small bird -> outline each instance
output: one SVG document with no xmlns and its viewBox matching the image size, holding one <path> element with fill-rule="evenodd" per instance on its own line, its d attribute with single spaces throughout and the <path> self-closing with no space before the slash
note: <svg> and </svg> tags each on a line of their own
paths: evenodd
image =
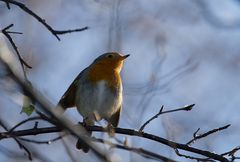
<svg viewBox="0 0 240 162">
<path fill-rule="evenodd" d="M 76 106 L 78 111 L 83 117 L 83 123 L 89 126 L 94 125 L 95 121 L 99 121 L 104 118 L 108 122 L 108 126 L 117 127 L 119 122 L 120 114 L 122 106 L 122 83 L 120 74 L 124 60 L 130 55 L 122 55 L 116 52 L 110 52 L 102 55 L 95 59 L 92 64 L 85 69 L 78 75 L 70 86 L 61 98 L 58 104 L 60 106 L 65 110 L 65 109 Z M 79 149 L 81 149 L 85 152 L 89 152 L 89 148 L 87 144 L 83 141 L 80 138 L 75 146 Z M 91 135 L 91 132 L 88 134 Z"/>
</svg>

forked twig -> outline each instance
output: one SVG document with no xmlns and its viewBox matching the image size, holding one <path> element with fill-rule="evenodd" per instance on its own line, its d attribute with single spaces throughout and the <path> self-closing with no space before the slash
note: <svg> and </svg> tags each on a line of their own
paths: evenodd
<svg viewBox="0 0 240 162">
<path fill-rule="evenodd" d="M 21 56 L 16 45 L 13 40 L 9 34 L 9 33 L 20 34 L 21 34 L 20 32 L 16 32 L 8 31 L 6 31 L 15 25 L 13 24 L 11 24 L 9 25 L 3 29 L 2 28 L 2 33 L 4 34 L 11 44 L 18 57 L 18 59 L 19 59 L 22 66 L 24 65 L 29 68 L 33 68 L 25 62 Z M 24 67 L 23 68 L 24 70 Z"/>
<path fill-rule="evenodd" d="M 227 125 L 225 125 L 225 126 L 214 129 L 211 130 L 207 132 L 200 135 L 196 134 L 199 132 L 200 128 L 197 129 L 197 131 L 195 131 L 193 135 L 193 139 L 191 139 L 188 143 L 187 141 L 186 145 L 190 145 L 196 141 L 197 140 L 205 137 L 212 134 L 222 130 L 226 129 L 230 126 L 232 125 L 229 124 Z"/>
<path fill-rule="evenodd" d="M 192 110 L 193 106 L 195 106 L 195 104 L 190 104 L 192 105 L 189 105 L 179 108 L 171 110 L 163 111 L 164 106 L 162 106 L 157 114 L 156 114 L 148 120 L 140 127 L 139 131 L 142 132 L 147 125 L 153 120 L 157 118 L 162 114 L 163 114 L 179 111 L 188 111 Z"/>
<path fill-rule="evenodd" d="M 32 155 L 29 149 L 16 138 L 18 137 L 13 137 L 13 138 L 16 142 L 20 148 L 21 149 L 22 149 L 27 153 L 28 159 L 32 161 Z M 8 130 L 8 129 L 6 125 L 1 121 L 0 120 L 0 124 L 7 132 Z"/>
<path fill-rule="evenodd" d="M 6 3 L 8 8 L 10 9 L 10 4 L 12 4 L 19 7 L 20 8 L 27 13 L 33 17 L 37 20 L 51 32 L 60 42 L 60 39 L 58 35 L 69 33 L 76 32 L 80 32 L 85 30 L 89 28 L 87 27 L 86 27 L 70 30 L 56 30 L 51 27 L 46 21 L 46 20 L 43 19 L 27 7 L 26 6 L 26 5 L 17 1 L 13 0 L 0 0 L 1 1 L 2 1 Z"/>
</svg>

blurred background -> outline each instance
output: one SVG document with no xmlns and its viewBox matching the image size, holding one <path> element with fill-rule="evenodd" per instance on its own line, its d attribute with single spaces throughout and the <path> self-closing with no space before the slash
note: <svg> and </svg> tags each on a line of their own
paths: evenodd
<svg viewBox="0 0 240 162">
<path fill-rule="evenodd" d="M 123 109 L 119 126 L 138 130 L 144 122 L 157 113 L 163 104 L 164 110 L 168 110 L 190 104 L 196 104 L 193 110 L 188 112 L 179 112 L 163 115 L 156 119 L 146 127 L 144 131 L 181 143 L 186 143 L 191 139 L 194 132 L 201 127 L 200 133 L 228 124 L 232 125 L 228 129 L 198 141 L 192 146 L 221 154 L 239 145 L 240 133 L 239 125 L 240 119 L 240 74 L 240 0 L 154 0 L 150 1 L 144 0 L 72 0 L 68 1 L 60 0 L 34 0 L 30 1 L 20 0 L 41 17 L 56 30 L 65 30 L 89 26 L 88 30 L 82 32 L 62 35 L 60 42 L 44 27 L 32 17 L 13 5 L 9 11 L 4 3 L 0 1 L 0 29 L 14 23 L 12 30 L 25 33 L 21 35 L 12 35 L 22 56 L 33 68 L 26 71 L 27 75 L 33 86 L 40 90 L 55 105 L 76 76 L 98 56 L 109 51 L 115 51 L 125 54 L 132 54 L 125 62 L 122 74 L 124 89 L 124 98 Z M 35 155 L 46 157 L 46 161 L 71 161 L 66 151 L 66 147 L 70 149 L 70 154 L 78 161 L 97 161 L 93 153 L 85 154 L 75 149 L 75 139 L 69 136 L 64 138 L 65 143 L 60 140 L 49 145 L 43 145 L 27 144 L 33 151 Z M 25 114 L 21 114 L 22 98 L 14 89 L 10 88 L 8 81 L 1 79 L 0 90 L 0 119 L 8 123 L 10 127 L 29 117 Z M 129 146 L 140 147 L 180 161 L 192 161 L 177 156 L 173 150 L 167 147 L 148 140 L 127 136 Z M 26 161 L 26 158 L 22 158 L 23 152 L 12 139 L 0 141 L 0 161 Z M 153 161 L 132 153 L 112 148 L 108 153 L 117 161 L 131 162 L 146 161 Z M 70 109 L 64 114 L 75 123 L 82 119 L 75 109 Z M 31 137 L 33 139 L 48 139 L 57 136 L 57 134 L 47 134 Z M 107 138 L 107 134 L 95 133 L 94 136 Z M 30 123 L 21 127 L 22 129 L 32 127 L 35 123 Z M 125 136 L 117 135 L 120 140 L 124 141 Z M 48 126 L 48 123 L 39 123 L 40 126 Z M 33 161 L 40 161 L 36 156 Z M 8 45 L 10 50 L 14 53 L 10 45 Z M 106 145 L 105 149 L 109 149 Z"/>
</svg>

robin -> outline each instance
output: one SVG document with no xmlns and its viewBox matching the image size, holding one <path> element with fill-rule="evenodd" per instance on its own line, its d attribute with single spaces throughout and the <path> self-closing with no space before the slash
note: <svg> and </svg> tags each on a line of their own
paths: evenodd
<svg viewBox="0 0 240 162">
<path fill-rule="evenodd" d="M 117 127 L 119 120 L 122 104 L 122 83 L 120 74 L 124 60 L 130 55 L 122 55 L 116 52 L 110 52 L 102 55 L 95 59 L 91 65 L 86 68 L 78 75 L 70 86 L 61 98 L 58 104 L 60 106 L 65 110 L 68 108 L 76 106 L 78 111 L 83 117 L 83 123 L 89 126 L 94 125 L 95 121 L 99 121 L 104 118 L 108 122 L 108 126 Z M 83 141 L 79 139 L 76 145 L 77 149 L 81 149 L 85 152 L 89 152 L 89 148 L 87 144 Z M 91 135 L 91 132 L 88 133 Z"/>
</svg>

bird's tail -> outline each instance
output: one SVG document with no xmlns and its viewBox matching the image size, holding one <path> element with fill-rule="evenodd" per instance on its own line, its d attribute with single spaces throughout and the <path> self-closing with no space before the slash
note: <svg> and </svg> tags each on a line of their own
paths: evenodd
<svg viewBox="0 0 240 162">
<path fill-rule="evenodd" d="M 83 152 L 87 153 L 89 150 L 90 149 L 88 144 L 83 140 L 79 138 L 76 144 L 76 148 L 80 150 L 81 150 L 82 148 Z M 88 131 L 88 136 L 91 136 L 92 132 L 90 131 Z"/>
</svg>

